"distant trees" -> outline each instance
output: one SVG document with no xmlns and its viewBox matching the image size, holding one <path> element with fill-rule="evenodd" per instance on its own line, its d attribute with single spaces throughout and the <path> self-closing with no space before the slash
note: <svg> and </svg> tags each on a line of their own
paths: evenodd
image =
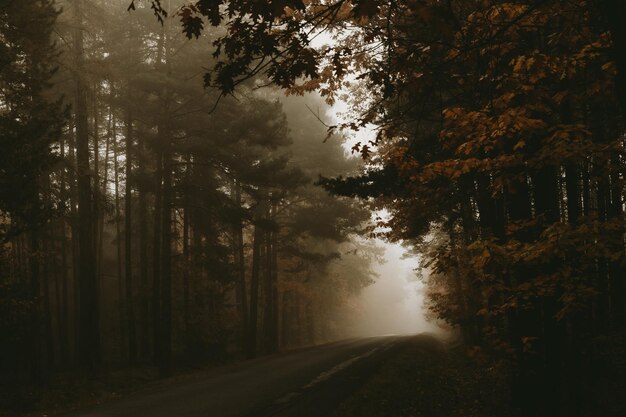
<svg viewBox="0 0 626 417">
<path fill-rule="evenodd" d="M 0 321 L 2 365 L 3 375 L 14 378 L 29 370 L 34 379 L 41 383 L 42 376 L 41 353 L 45 319 L 44 307 L 50 302 L 47 290 L 51 277 L 46 274 L 45 245 L 48 241 L 45 225 L 59 208 L 49 197 L 52 191 L 48 177 L 58 161 L 52 150 L 57 144 L 64 121 L 64 108 L 49 96 L 50 83 L 56 69 L 55 61 L 57 53 L 52 37 L 57 12 L 52 1 L 25 1 L 21 2 L 4 2 L 0 10 L 2 17 L 0 56 L 0 146 L 2 150 L 0 158 L 0 235 L 3 278 L 0 284 L 0 308 L 3 317 Z"/>
</svg>

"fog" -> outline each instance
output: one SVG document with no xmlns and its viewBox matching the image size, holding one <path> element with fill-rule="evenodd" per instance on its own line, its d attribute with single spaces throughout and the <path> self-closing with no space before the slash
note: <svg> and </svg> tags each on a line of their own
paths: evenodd
<svg viewBox="0 0 626 417">
<path fill-rule="evenodd" d="M 357 313 L 353 327 L 349 331 L 350 335 L 357 337 L 374 336 L 394 334 L 399 335 L 426 332 L 442 332 L 441 327 L 429 321 L 425 310 L 423 285 L 417 278 L 415 269 L 418 265 L 418 260 L 413 257 L 405 257 L 405 249 L 399 244 L 386 242 L 376 239 L 377 246 L 384 248 L 384 262 L 376 262 L 373 267 L 378 277 L 374 283 L 363 290 L 357 298 Z"/>
</svg>

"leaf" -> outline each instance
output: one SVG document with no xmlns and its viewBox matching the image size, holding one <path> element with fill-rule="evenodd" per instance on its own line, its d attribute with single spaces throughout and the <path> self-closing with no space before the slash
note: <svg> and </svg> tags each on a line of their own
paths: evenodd
<svg viewBox="0 0 626 417">
<path fill-rule="evenodd" d="M 222 21 L 222 17 L 220 13 L 220 7 L 223 2 L 222 0 L 201 0 L 196 3 L 196 6 L 202 15 L 208 18 L 212 26 L 219 26 Z"/>
<path fill-rule="evenodd" d="M 181 16 L 181 21 L 183 29 L 183 32 L 189 40 L 193 37 L 199 38 L 201 33 L 204 28 L 204 24 L 201 17 L 194 15 L 197 9 L 193 7 L 188 6 L 181 8 L 178 14 Z"/>
<path fill-rule="evenodd" d="M 375 0 L 359 0 L 354 2 L 354 7 L 352 11 L 354 16 L 358 19 L 361 18 L 371 18 L 377 14 L 379 10 L 379 2 Z"/>
</svg>

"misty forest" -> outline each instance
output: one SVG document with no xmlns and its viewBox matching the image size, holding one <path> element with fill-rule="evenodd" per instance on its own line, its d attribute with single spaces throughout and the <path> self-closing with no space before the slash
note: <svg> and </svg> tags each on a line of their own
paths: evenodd
<svg viewBox="0 0 626 417">
<path fill-rule="evenodd" d="M 626 1 L 613 0 L 0 0 L 0 416 L 149 417 L 254 416 L 330 417 L 583 417 L 626 416 Z"/>
</svg>

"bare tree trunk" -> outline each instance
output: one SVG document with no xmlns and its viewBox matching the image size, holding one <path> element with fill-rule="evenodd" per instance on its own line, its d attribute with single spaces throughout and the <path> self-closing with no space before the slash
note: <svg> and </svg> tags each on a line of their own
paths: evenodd
<svg viewBox="0 0 626 417">
<path fill-rule="evenodd" d="M 277 281 L 278 277 L 277 272 L 277 239 L 278 231 L 275 217 L 277 205 L 276 197 L 273 194 L 270 198 L 271 204 L 269 204 L 267 212 L 269 220 L 273 222 L 273 229 L 266 231 L 266 266 L 267 264 L 265 294 L 266 298 L 265 315 L 264 317 L 267 348 L 268 352 L 273 353 L 278 351 L 278 286 Z"/>
<path fill-rule="evenodd" d="M 54 364 L 54 352 L 53 325 L 52 321 L 54 316 L 52 311 L 50 291 L 50 277 L 52 273 L 51 268 L 51 257 L 54 256 L 54 250 L 51 244 L 51 240 L 50 231 L 47 224 L 43 228 L 42 247 L 42 251 L 40 258 L 42 261 L 43 271 L 41 285 L 43 292 L 43 298 L 42 315 L 44 332 L 45 346 L 46 369 L 48 373 Z M 47 198 L 49 199 L 49 194 L 46 189 Z"/>
<path fill-rule="evenodd" d="M 139 217 L 139 255 L 140 277 L 141 299 L 141 324 L 140 347 L 140 352 L 143 357 L 148 357 L 150 350 L 150 301 L 148 275 L 148 221 L 147 192 L 142 189 L 139 194 L 139 205 L 138 209 Z M 139 138 L 138 145 L 138 150 L 144 151 L 143 141 Z M 145 173 L 145 168 L 139 163 L 142 176 L 143 177 Z"/>
<path fill-rule="evenodd" d="M 69 363 L 69 333 L 68 329 L 69 319 L 68 276 L 67 245 L 66 222 L 66 217 L 62 216 L 59 223 L 61 244 L 61 276 L 62 296 L 59 307 L 61 311 L 59 322 L 59 334 L 61 362 L 66 367 Z M 60 144 L 61 158 L 64 164 L 60 175 L 60 197 L 62 207 L 66 207 L 67 201 L 65 155 L 65 144 L 62 139 Z"/>
<path fill-rule="evenodd" d="M 159 144 L 162 148 L 162 212 L 161 219 L 162 223 L 161 238 L 161 297 L 160 320 L 161 328 L 159 337 L 161 342 L 159 363 L 160 373 L 162 377 L 170 376 L 172 372 L 172 339 L 172 281 L 171 274 L 172 240 L 173 180 L 173 153 L 169 127 L 165 122 L 159 126 Z M 170 44 L 171 18 L 168 18 L 165 25 L 164 40 L 164 57 L 168 76 L 170 76 Z M 165 100 L 162 117 L 169 118 L 169 92 L 166 86 L 164 93 Z M 168 14 L 172 6 L 168 0 Z"/>
<path fill-rule="evenodd" d="M 261 241 L 263 237 L 263 232 L 258 223 L 261 219 L 264 212 L 265 200 L 265 196 L 262 195 L 259 199 L 259 204 L 255 218 L 253 245 L 252 256 L 252 261 L 250 299 L 250 310 L 248 336 L 247 349 L 247 355 L 250 357 L 255 357 L 257 353 L 258 308 L 259 296 L 260 268 L 261 258 L 260 254 L 261 250 Z"/>
<path fill-rule="evenodd" d="M 615 81 L 616 92 L 617 98 L 620 104 L 623 121 L 626 120 L 626 27 L 624 24 L 626 17 L 626 4 L 620 0 L 602 0 L 599 7 L 604 8 L 606 18 L 609 25 L 609 29 L 611 33 L 611 38 L 613 46 L 612 57 L 615 61 L 617 69 L 617 75 Z"/>
<path fill-rule="evenodd" d="M 189 247 L 190 217 L 189 189 L 184 189 L 183 228 L 183 268 L 182 272 L 183 276 L 183 314 L 185 341 L 185 345 L 189 351 L 190 346 L 190 334 L 191 330 L 190 325 L 190 271 L 191 263 Z M 186 157 L 186 181 L 188 186 L 190 179 L 190 175 L 191 161 L 189 156 Z"/>
<path fill-rule="evenodd" d="M 233 239 L 234 241 L 234 258 L 237 270 L 236 299 L 240 318 L 242 331 L 242 344 L 244 351 L 246 348 L 247 332 L 249 319 L 246 278 L 243 230 L 243 221 L 239 218 L 234 227 Z M 235 180 L 233 185 L 235 198 L 235 204 L 238 208 L 242 207 L 241 185 L 239 181 Z"/>
<path fill-rule="evenodd" d="M 41 355 L 41 315 L 40 272 L 39 236 L 37 230 L 33 230 L 30 234 L 30 254 L 29 261 L 30 283 L 31 298 L 33 299 L 34 305 L 32 316 L 32 325 L 30 331 L 30 335 L 31 339 L 29 345 L 31 349 L 30 355 L 31 365 L 31 375 L 34 382 L 39 383 L 43 383 L 43 377 Z"/>
<path fill-rule="evenodd" d="M 115 240 L 116 244 L 116 256 L 118 300 L 119 338 L 120 358 L 125 358 L 126 335 L 125 326 L 125 313 L 124 278 L 122 268 L 122 245 L 121 218 L 120 196 L 119 185 L 119 161 L 116 126 L 114 122 L 113 127 L 114 171 L 114 182 L 115 218 L 116 236 Z"/>
<path fill-rule="evenodd" d="M 155 189 L 154 220 L 153 249 L 153 272 L 152 295 L 152 316 L 153 338 L 153 350 L 155 362 L 158 366 L 160 362 L 161 352 L 161 343 L 160 339 L 161 325 L 161 249 L 162 201 L 162 159 L 163 161 L 162 153 L 159 149 L 156 156 Z"/>
<path fill-rule="evenodd" d="M 93 148 L 93 208 L 92 219 L 93 217 L 92 232 L 95 258 L 96 262 L 95 271 L 98 282 L 102 282 L 102 258 L 101 245 L 99 245 L 100 238 L 99 234 L 100 230 L 98 226 L 103 215 L 101 208 L 102 199 L 99 169 L 100 171 L 99 144 L 99 118 L 98 95 L 98 84 L 94 83 L 92 94 L 92 122 L 93 126 L 92 130 Z"/>
<path fill-rule="evenodd" d="M 126 177 L 125 200 L 125 269 L 125 277 L 127 308 L 127 318 L 129 350 L 129 360 L 130 364 L 135 364 L 137 359 L 136 337 L 135 326 L 134 307 L 132 255 L 132 171 L 133 149 L 133 117 L 129 102 L 126 111 L 126 149 L 125 172 Z M 132 100 L 132 94 L 129 90 L 129 101 Z"/>
<path fill-rule="evenodd" d="M 71 129 L 68 138 L 68 154 L 72 169 L 71 174 L 68 178 L 69 182 L 70 223 L 71 237 L 72 279 L 73 316 L 72 343 L 74 356 L 72 360 L 80 361 L 79 357 L 80 345 L 80 289 L 79 248 L 78 215 L 77 205 L 78 199 L 76 163 L 75 151 L 76 145 L 74 129 Z"/>
<path fill-rule="evenodd" d="M 75 57 L 75 107 L 77 152 L 78 194 L 79 205 L 78 228 L 80 249 L 79 253 L 80 301 L 80 311 L 79 315 L 80 327 L 79 355 L 82 366 L 91 373 L 96 373 L 100 364 L 99 298 L 98 293 L 98 285 L 95 267 L 95 260 L 93 232 L 92 193 L 91 177 L 89 159 L 89 144 L 86 87 L 83 77 L 85 73 L 83 35 L 82 27 L 83 23 L 83 0 L 74 0 L 74 7 L 75 27 L 73 37 L 73 42 Z"/>
<path fill-rule="evenodd" d="M 160 374 L 164 377 L 170 376 L 172 371 L 171 356 L 171 328 L 172 324 L 171 307 L 172 300 L 171 275 L 171 252 L 172 230 L 172 202 L 173 198 L 172 181 L 172 157 L 171 144 L 167 143 L 163 155 L 163 194 L 162 207 L 161 272 L 161 341 Z M 166 141 L 170 139 L 167 136 Z"/>
<path fill-rule="evenodd" d="M 286 347 L 290 345 L 291 341 L 290 328 L 291 320 L 291 316 L 293 313 L 291 303 L 292 293 L 288 290 L 282 292 L 282 308 L 281 331 L 280 344 L 282 347 Z"/>
</svg>

